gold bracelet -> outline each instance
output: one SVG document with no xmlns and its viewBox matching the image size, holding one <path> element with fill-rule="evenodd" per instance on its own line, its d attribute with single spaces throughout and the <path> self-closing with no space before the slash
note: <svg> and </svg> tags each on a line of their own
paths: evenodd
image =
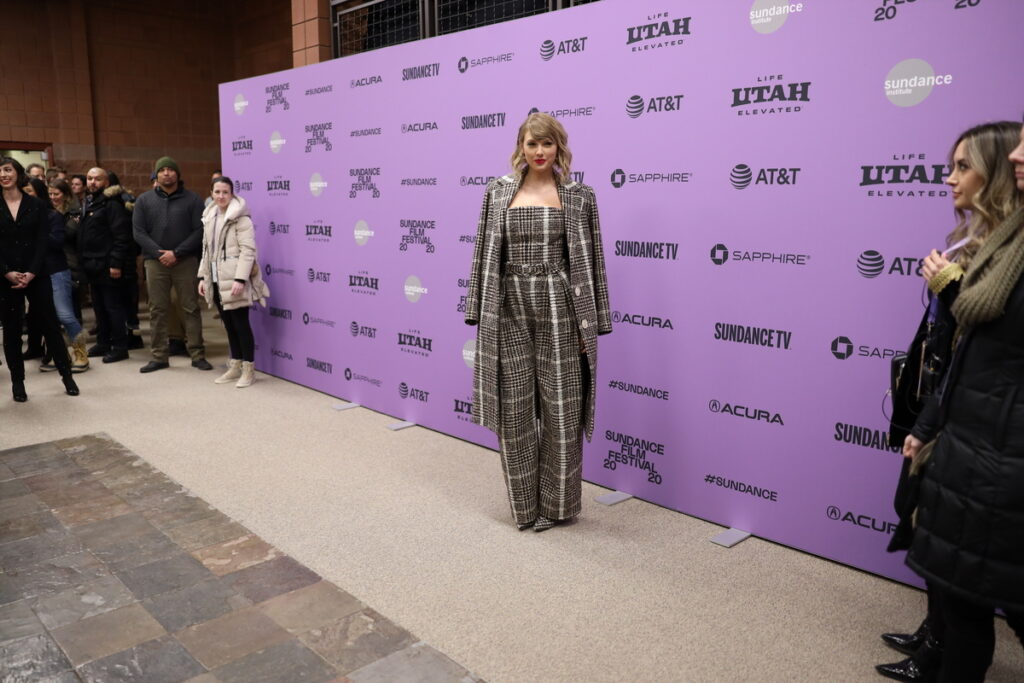
<svg viewBox="0 0 1024 683">
<path fill-rule="evenodd" d="M 951 282 L 956 281 L 962 278 L 964 274 L 963 268 L 958 263 L 951 263 L 931 278 L 928 282 L 928 287 L 933 293 L 937 295 Z"/>
</svg>

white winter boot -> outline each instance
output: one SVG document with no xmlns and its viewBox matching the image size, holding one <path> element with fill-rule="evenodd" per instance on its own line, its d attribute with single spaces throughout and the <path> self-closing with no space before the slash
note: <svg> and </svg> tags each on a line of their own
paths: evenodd
<svg viewBox="0 0 1024 683">
<path fill-rule="evenodd" d="M 236 388 L 244 388 L 250 386 L 254 381 L 254 362 L 242 361 L 240 377 L 236 384 Z"/>
<path fill-rule="evenodd" d="M 238 379 L 242 373 L 241 367 L 243 362 L 239 359 L 230 359 L 228 365 L 227 371 L 222 375 L 214 380 L 216 384 L 225 384 Z"/>
</svg>

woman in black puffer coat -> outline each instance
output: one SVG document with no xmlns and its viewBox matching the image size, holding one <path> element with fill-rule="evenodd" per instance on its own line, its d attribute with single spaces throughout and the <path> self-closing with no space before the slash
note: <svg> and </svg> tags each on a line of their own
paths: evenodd
<svg viewBox="0 0 1024 683">
<path fill-rule="evenodd" d="M 939 397 L 925 408 L 943 427 L 936 440 L 926 445 L 917 456 L 930 459 L 921 488 L 914 538 L 907 564 L 944 595 L 941 601 L 945 619 L 945 647 L 939 681 L 962 683 L 983 681 L 994 651 L 994 610 L 999 607 L 1007 614 L 1007 622 L 1024 643 L 1024 208 L 1019 208 L 988 236 L 963 278 L 953 313 L 963 334 Z M 1024 194 L 1024 131 L 1020 144 L 1011 155 L 1018 189 Z"/>
</svg>

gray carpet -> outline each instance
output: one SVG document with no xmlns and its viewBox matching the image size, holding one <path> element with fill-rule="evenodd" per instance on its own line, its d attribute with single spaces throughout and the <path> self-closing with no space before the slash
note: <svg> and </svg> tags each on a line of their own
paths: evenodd
<svg viewBox="0 0 1024 683">
<path fill-rule="evenodd" d="M 393 433 L 385 428 L 394 418 L 364 409 L 334 412 L 332 397 L 261 374 L 250 389 L 212 384 L 216 373 L 194 371 L 185 358 L 172 358 L 172 368 L 147 375 L 137 373 L 147 354 L 135 350 L 130 361 L 95 368 L 80 376 L 81 398 L 64 397 L 58 377 L 29 371 L 27 405 L 9 401 L 6 367 L 0 370 L 0 449 L 103 431 L 225 513 L 488 681 L 880 681 L 871 665 L 900 659 L 877 638 L 885 629 L 914 629 L 925 611 L 922 592 L 755 538 L 728 550 L 707 542 L 721 528 L 635 499 L 610 508 L 592 502 L 602 489 L 586 484 L 584 508 L 579 523 L 540 534 L 518 532 L 511 523 L 496 453 L 419 427 Z M 1004 623 L 999 622 L 997 655 L 988 680 L 1006 682 L 1024 680 L 1024 655 Z M 218 367 L 226 357 L 223 331 L 207 313 L 210 358 Z"/>
</svg>

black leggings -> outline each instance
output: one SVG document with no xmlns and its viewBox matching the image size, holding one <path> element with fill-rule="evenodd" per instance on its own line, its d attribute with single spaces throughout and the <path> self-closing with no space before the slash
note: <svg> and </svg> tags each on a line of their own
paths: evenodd
<svg viewBox="0 0 1024 683">
<path fill-rule="evenodd" d="M 215 304 L 220 315 L 228 336 L 230 358 L 250 362 L 254 362 L 254 339 L 249 320 L 249 306 L 228 310 L 223 308 L 217 282 L 212 284 Z"/>
<path fill-rule="evenodd" d="M 22 349 L 22 331 L 25 314 L 25 302 L 28 301 L 32 315 L 39 324 L 49 352 L 55 365 L 63 376 L 70 376 L 70 362 L 53 302 L 52 286 L 48 275 L 37 275 L 25 289 L 15 289 L 5 280 L 0 286 L 0 321 L 3 327 L 3 346 L 12 381 L 24 381 L 25 373 Z"/>
<path fill-rule="evenodd" d="M 995 643 L 994 620 L 994 608 L 970 602 L 947 592 L 941 596 L 941 604 L 945 619 L 945 645 L 939 679 L 940 683 L 982 683 L 993 658 Z M 1007 623 L 1016 634 L 1019 640 L 1024 644 L 1024 614 L 1006 610 Z"/>
</svg>

